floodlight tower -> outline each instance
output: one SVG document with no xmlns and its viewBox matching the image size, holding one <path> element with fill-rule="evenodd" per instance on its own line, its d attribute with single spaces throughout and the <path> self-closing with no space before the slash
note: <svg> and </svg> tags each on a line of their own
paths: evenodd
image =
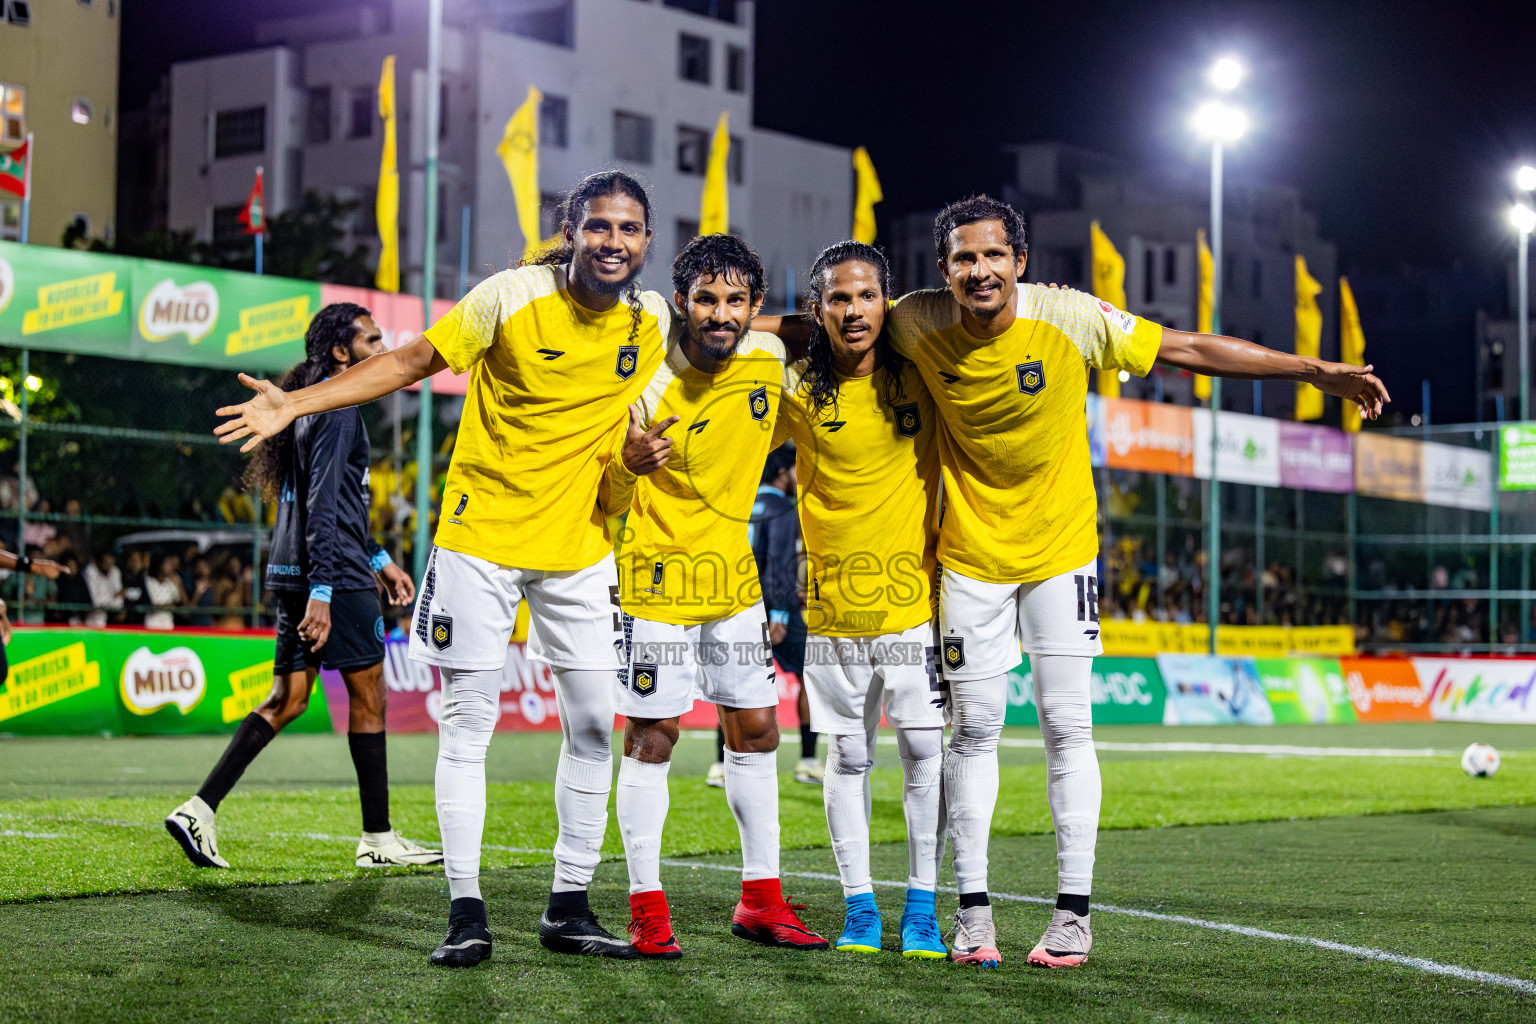
<svg viewBox="0 0 1536 1024">
<path fill-rule="evenodd" d="M 1531 415 L 1529 403 L 1530 396 L 1529 365 L 1529 273 L 1528 254 L 1530 233 L 1536 228 L 1536 211 L 1521 200 L 1510 211 L 1510 221 L 1518 235 L 1518 257 L 1517 261 L 1518 279 L 1518 341 L 1520 376 L 1520 419 L 1528 422 Z M 1515 185 L 1521 193 L 1529 193 L 1536 189 L 1536 167 L 1524 164 L 1515 174 Z"/>
</svg>

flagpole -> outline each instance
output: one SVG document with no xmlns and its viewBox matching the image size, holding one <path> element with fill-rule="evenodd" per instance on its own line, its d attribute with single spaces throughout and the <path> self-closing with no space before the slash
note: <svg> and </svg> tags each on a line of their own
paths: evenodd
<svg viewBox="0 0 1536 1024">
<path fill-rule="evenodd" d="M 255 243 L 255 267 L 254 271 L 256 275 L 263 275 L 264 230 L 256 234 Z"/>
<path fill-rule="evenodd" d="M 22 211 L 20 234 L 20 242 L 25 245 L 28 241 L 30 213 L 32 167 L 34 160 L 34 136 L 32 132 L 28 132 L 26 139 L 27 160 L 24 175 Z"/>
<path fill-rule="evenodd" d="M 441 70 L 441 47 L 443 0 L 428 0 L 428 41 L 425 126 L 426 131 L 423 250 L 423 332 L 432 325 L 435 290 L 439 112 Z M 414 575 L 419 582 L 425 578 L 430 544 L 429 516 L 431 487 L 433 479 L 432 396 L 431 377 L 421 380 L 419 400 L 416 447 L 417 470 L 415 503 L 416 525 L 414 536 Z"/>
</svg>

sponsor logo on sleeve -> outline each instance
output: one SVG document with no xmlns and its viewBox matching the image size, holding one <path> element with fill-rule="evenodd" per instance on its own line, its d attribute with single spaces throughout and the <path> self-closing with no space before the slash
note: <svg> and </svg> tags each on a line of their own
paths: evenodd
<svg viewBox="0 0 1536 1024">
<path fill-rule="evenodd" d="M 1098 306 L 1108 322 L 1117 327 L 1122 331 L 1129 334 L 1134 332 L 1135 322 L 1135 316 L 1119 309 L 1104 301 L 1099 299 Z"/>
</svg>

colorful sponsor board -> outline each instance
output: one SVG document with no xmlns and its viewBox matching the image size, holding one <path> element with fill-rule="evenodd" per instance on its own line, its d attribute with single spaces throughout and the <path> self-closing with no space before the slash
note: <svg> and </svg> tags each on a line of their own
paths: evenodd
<svg viewBox="0 0 1536 1024">
<path fill-rule="evenodd" d="M 1426 693 L 1433 720 L 1513 724 L 1536 724 L 1536 659 L 1499 659 L 1411 658 L 1412 665 L 1422 687 Z"/>
<path fill-rule="evenodd" d="M 1255 659 L 1255 670 L 1269 702 L 1276 724 L 1304 723 L 1309 724 L 1347 723 L 1356 721 L 1355 709 L 1339 661 L 1319 658 L 1289 658 L 1285 659 Z"/>
<path fill-rule="evenodd" d="M 1223 412 L 1215 418 L 1217 468 L 1221 480 L 1263 486 L 1279 486 L 1281 477 L 1279 420 L 1236 413 Z M 1208 410 L 1194 408 L 1191 412 L 1194 441 L 1194 475 L 1201 479 L 1210 479 L 1212 451 L 1212 416 Z"/>
<path fill-rule="evenodd" d="M 1095 724 L 1161 724 L 1164 717 L 1165 691 L 1156 661 L 1149 658 L 1127 658 L 1099 657 L 1094 660 L 1091 679 L 1092 719 Z M 1025 662 L 1010 673 L 1005 722 L 1010 725 L 1037 725 L 1039 720 L 1033 693 L 1033 676 L 1027 656 Z"/>
<path fill-rule="evenodd" d="M 1411 439 L 1388 436 L 1372 432 L 1361 432 L 1355 437 L 1355 489 L 1359 494 L 1408 501 L 1423 501 L 1422 443 Z"/>
<path fill-rule="evenodd" d="M 1105 466 L 1112 468 L 1185 476 L 1194 476 L 1195 441 L 1190 407 L 1132 400 L 1103 399 L 1101 420 Z"/>
<path fill-rule="evenodd" d="M 1158 656 L 1156 660 L 1163 679 L 1166 695 L 1164 725 L 1274 724 L 1275 716 L 1252 659 L 1169 654 Z"/>
<path fill-rule="evenodd" d="M 1279 427 L 1280 487 L 1340 493 L 1348 493 L 1354 486 L 1354 455 L 1349 435 L 1340 430 L 1281 420 Z"/>
<path fill-rule="evenodd" d="M 1500 429 L 1499 458 L 1499 487 L 1505 490 L 1525 490 L 1536 489 L 1536 424 L 1522 423 L 1506 425 Z"/>
<path fill-rule="evenodd" d="M 1218 631 L 1218 653 L 1228 656 L 1281 657 L 1298 654 L 1338 657 L 1354 653 L 1354 632 L 1347 626 L 1297 627 L 1223 626 Z M 1210 650 L 1209 632 L 1206 626 L 1114 619 L 1101 621 L 1101 638 L 1106 654 L 1113 656 L 1153 656 L 1164 653 L 1206 654 Z"/>
<path fill-rule="evenodd" d="M 17 628 L 7 649 L 11 670 L 0 690 L 0 732 L 25 735 L 146 734 L 229 733 L 271 691 L 274 639 L 269 635 L 228 635 L 186 631 L 89 630 Z M 309 709 L 288 728 L 309 732 L 330 731 L 330 720 L 323 703 L 313 700 Z"/>
<path fill-rule="evenodd" d="M 1473 448 L 1429 442 L 1422 444 L 1423 501 L 1430 504 L 1475 510 L 1488 511 L 1492 506 L 1494 483 L 1493 459 L 1490 452 Z"/>
<path fill-rule="evenodd" d="M 1363 722 L 1432 721 L 1428 690 L 1423 685 L 1411 662 L 1402 658 L 1341 658 L 1340 662 L 1357 720 Z"/>
</svg>

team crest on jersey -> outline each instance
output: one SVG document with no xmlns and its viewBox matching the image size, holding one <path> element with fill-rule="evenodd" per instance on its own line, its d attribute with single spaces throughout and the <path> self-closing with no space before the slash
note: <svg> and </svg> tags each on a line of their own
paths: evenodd
<svg viewBox="0 0 1536 1024">
<path fill-rule="evenodd" d="M 963 667 L 965 663 L 965 658 L 963 646 L 963 637 L 955 636 L 944 636 L 942 642 L 943 665 L 945 669 L 952 670 Z"/>
<path fill-rule="evenodd" d="M 1024 393 L 1032 396 L 1038 394 L 1045 385 L 1043 370 L 1043 365 L 1041 361 L 1031 361 L 1022 364 L 1018 364 L 1016 368 L 1019 390 Z"/>
<path fill-rule="evenodd" d="M 653 663 L 635 663 L 633 666 L 631 688 L 635 694 L 641 697 L 648 697 L 656 691 L 658 676 L 658 666 Z"/>
<path fill-rule="evenodd" d="M 633 376 L 637 368 L 639 350 L 638 346 L 625 345 L 619 347 L 616 364 L 616 374 L 622 379 L 626 380 Z"/>
<path fill-rule="evenodd" d="M 764 419 L 768 413 L 769 405 L 766 387 L 760 387 L 749 394 L 749 408 L 753 419 L 760 421 Z"/>
<path fill-rule="evenodd" d="M 452 643 L 452 620 L 450 616 L 442 615 L 432 615 L 431 620 L 430 635 L 433 646 L 439 651 L 447 649 Z"/>
<path fill-rule="evenodd" d="M 896 428 L 899 435 L 910 438 L 915 437 L 921 429 L 919 408 L 916 402 L 895 407 Z"/>
</svg>

